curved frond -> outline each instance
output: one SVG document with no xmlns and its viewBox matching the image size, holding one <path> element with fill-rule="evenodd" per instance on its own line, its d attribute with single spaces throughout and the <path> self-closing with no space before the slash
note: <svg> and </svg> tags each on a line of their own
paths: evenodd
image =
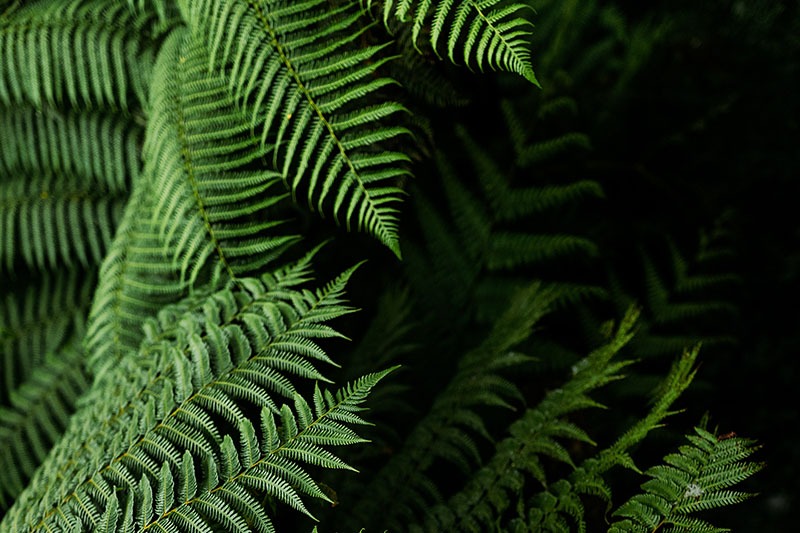
<svg viewBox="0 0 800 533">
<path fill-rule="evenodd" d="M 118 490 L 133 505 L 132 518 L 139 528 L 156 521 L 165 528 L 193 527 L 205 530 L 211 526 L 244 531 L 270 531 L 266 511 L 250 490 L 264 491 L 303 511 L 299 493 L 323 497 L 304 465 L 343 469 L 346 465 L 326 448 L 361 440 L 346 426 L 361 423 L 359 404 L 385 372 L 365 376 L 335 394 L 318 389 L 308 401 L 298 393 L 297 378 L 316 380 L 324 379 L 316 367 L 319 362 L 332 362 L 315 341 L 340 335 L 324 323 L 352 311 L 341 304 L 344 286 L 352 273 L 352 268 L 323 288 L 313 291 L 290 288 L 303 275 L 288 269 L 265 275 L 262 280 L 246 278 L 224 290 L 191 297 L 149 321 L 148 336 L 137 351 L 98 377 L 64 435 L 2 523 L 0 531 L 15 531 L 22 527 L 41 530 L 69 527 L 70 520 L 93 528 L 114 504 L 111 494 Z M 292 401 L 294 408 L 276 402 L 280 395 Z M 180 492 L 197 495 L 184 501 L 174 498 Z M 240 433 L 236 440 L 226 434 L 232 426 Z M 195 466 L 194 480 L 187 473 L 190 463 Z"/>
<path fill-rule="evenodd" d="M 309 207 L 367 231 L 373 234 L 397 254 L 397 203 L 402 192 L 397 185 L 399 179 L 410 172 L 404 167 L 408 156 L 380 147 L 409 131 L 386 122 L 405 109 L 397 102 L 375 100 L 376 91 L 394 82 L 387 78 L 376 78 L 376 70 L 389 59 L 381 55 L 384 44 L 359 49 L 351 44 L 365 32 L 357 2 L 350 1 L 331 9 L 327 0 L 310 0 L 299 3 L 274 0 L 204 0 L 192 3 L 184 10 L 194 31 L 210 35 L 211 44 L 208 65 L 215 71 L 221 69 L 235 98 L 251 115 L 249 125 L 259 133 L 263 145 L 274 143 L 273 164 L 296 196 L 304 188 Z"/>
<path fill-rule="evenodd" d="M 529 40 L 531 23 L 519 14 L 530 7 L 525 4 L 500 0 L 383 0 L 380 7 L 384 23 L 388 27 L 395 20 L 412 25 L 412 38 L 415 43 L 419 43 L 421 34 L 430 32 L 428 37 L 430 46 L 438 56 L 446 47 L 448 57 L 453 63 L 462 62 L 469 67 L 476 67 L 483 72 L 484 67 L 517 73 L 535 85 L 540 86 L 530 63 Z M 377 0 L 367 0 L 366 5 L 378 4 Z"/>
</svg>

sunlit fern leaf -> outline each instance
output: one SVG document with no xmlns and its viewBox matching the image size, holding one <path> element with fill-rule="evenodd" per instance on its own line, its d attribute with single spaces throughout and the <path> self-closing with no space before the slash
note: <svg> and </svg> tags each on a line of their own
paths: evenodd
<svg viewBox="0 0 800 533">
<path fill-rule="evenodd" d="M 44 354 L 44 359 L 37 364 L 28 378 L 9 391 L 9 405 L 0 405 L 0 468 L 4 474 L 0 478 L 0 509 L 7 506 L 4 502 L 12 501 L 23 489 L 35 470 L 45 458 L 52 444 L 57 441 L 65 427 L 79 397 L 89 386 L 84 367 L 85 356 L 81 342 L 81 335 L 76 335 L 53 351 Z"/>
<path fill-rule="evenodd" d="M 429 34 L 430 47 L 439 55 L 442 49 L 446 47 L 448 58 L 454 63 L 462 62 L 470 68 L 476 67 L 483 72 L 484 67 L 517 73 L 535 85 L 539 85 L 530 62 L 530 55 L 528 38 L 532 24 L 520 14 L 528 7 L 524 4 L 499 0 L 385 0 L 366 0 L 366 6 L 379 5 L 385 26 L 390 27 L 395 20 L 412 25 L 412 40 L 419 44 L 421 33 Z"/>
<path fill-rule="evenodd" d="M 139 148 L 142 132 L 139 126 L 120 115 L 91 112 L 63 112 L 50 108 L 39 111 L 28 106 L 4 109 L 0 115 L 0 137 L 3 141 L 3 148 L 0 152 L 0 172 L 10 176 L 21 174 L 44 175 L 54 174 L 80 177 L 88 187 L 94 183 L 103 184 L 109 191 L 118 192 L 127 190 L 139 172 Z"/>
<path fill-rule="evenodd" d="M 251 113 L 250 125 L 261 135 L 262 144 L 274 143 L 273 164 L 287 182 L 296 198 L 299 189 L 307 189 L 307 204 L 322 213 L 332 213 L 334 218 L 370 232 L 399 255 L 397 236 L 398 212 L 396 205 L 402 192 L 397 186 L 398 180 L 409 173 L 406 167 L 407 156 L 380 147 L 409 132 L 405 128 L 389 125 L 394 115 L 405 110 L 398 102 L 374 100 L 376 91 L 394 82 L 390 79 L 376 77 L 376 70 L 389 59 L 380 53 L 385 44 L 358 48 L 351 44 L 365 32 L 357 2 L 349 1 L 332 9 L 327 0 L 309 0 L 302 3 L 270 0 L 202 0 L 183 8 L 194 32 L 209 36 L 211 47 L 208 65 L 212 71 L 222 70 L 235 100 Z"/>
<path fill-rule="evenodd" d="M 316 340 L 342 336 L 325 323 L 353 310 L 341 304 L 344 287 L 354 269 L 347 271 L 317 291 L 291 287 L 305 275 L 291 268 L 264 275 L 262 281 L 247 277 L 221 290 L 192 297 L 159 313 L 158 318 L 148 322 L 148 335 L 139 348 L 100 376 L 84 397 L 64 436 L 0 525 L 0 531 L 16 531 L 20 527 L 66 527 L 70 515 L 85 527 L 95 525 L 109 504 L 109 494 L 117 487 L 129 492 L 146 481 L 157 495 L 164 464 L 168 464 L 177 491 L 182 485 L 180 468 L 187 449 L 201 469 L 200 493 L 188 503 L 174 500 L 173 508 L 190 508 L 184 520 L 215 524 L 236 529 L 249 522 L 250 512 L 261 507 L 253 496 L 239 490 L 252 487 L 289 498 L 297 490 L 318 495 L 319 490 L 300 464 L 305 463 L 326 467 L 344 466 L 325 447 L 358 441 L 345 426 L 360 421 L 357 405 L 383 373 L 367 376 L 335 395 L 321 391 L 313 396 L 314 413 L 310 416 L 294 385 L 301 380 L 325 380 L 315 366 L 331 362 Z M 259 428 L 258 411 L 263 413 L 266 428 L 277 427 L 274 416 L 280 416 L 282 430 L 273 437 L 258 439 L 271 444 L 258 464 L 248 468 L 242 459 L 232 460 L 231 447 L 250 460 L 257 454 L 249 444 L 246 453 L 223 436 L 233 427 L 245 432 L 244 442 L 254 442 L 246 422 Z M 134 517 L 162 520 L 141 504 L 142 498 L 136 497 Z M 278 395 L 293 400 L 296 410 L 278 407 Z M 181 516 L 171 512 L 168 522 Z M 64 500 L 65 491 L 74 495 Z"/>
<path fill-rule="evenodd" d="M 154 79 L 151 96 L 152 119 L 148 123 L 143 156 L 145 160 L 145 178 L 151 182 L 156 207 L 152 214 L 173 263 L 179 267 L 181 278 L 193 286 L 202 272 L 220 262 L 225 273 L 231 277 L 259 271 L 299 238 L 280 232 L 283 221 L 269 217 L 269 210 L 289 195 L 283 190 L 279 173 L 262 170 L 250 170 L 248 165 L 257 162 L 267 151 L 250 132 L 244 113 L 234 105 L 224 80 L 219 75 L 206 73 L 208 54 L 203 44 L 184 30 L 176 30 L 163 45 L 154 68 Z"/>
<path fill-rule="evenodd" d="M 721 436 L 696 427 L 695 434 L 686 436 L 691 443 L 680 447 L 678 453 L 667 455 L 664 459 L 666 464 L 650 468 L 644 474 L 652 479 L 641 485 L 644 492 L 633 497 L 612 513 L 621 520 L 613 523 L 609 529 L 609 533 L 646 533 L 663 527 L 665 531 L 684 531 L 691 532 L 730 531 L 724 528 L 716 528 L 704 520 L 691 516 L 695 513 L 742 502 L 754 495 L 729 489 L 762 469 L 763 465 L 746 461 L 758 448 L 754 441 L 734 436 Z"/>
<path fill-rule="evenodd" d="M 66 104 L 76 108 L 113 108 L 128 110 L 132 99 L 144 103 L 152 54 L 150 39 L 154 38 L 153 18 L 147 11 L 136 15 L 127 10 L 123 2 L 112 0 L 48 0 L 17 3 L 18 7 L 0 18 L 0 102 L 8 106 L 29 102 L 38 107 Z"/>
<path fill-rule="evenodd" d="M 0 264 L 9 272 L 13 271 L 18 258 L 29 268 L 40 269 L 54 269 L 61 265 L 73 267 L 79 264 L 85 267 L 99 263 L 103 258 L 114 233 L 117 223 L 121 216 L 126 195 L 122 191 L 110 192 L 101 185 L 88 183 L 83 179 L 69 176 L 46 174 L 33 179 L 26 177 L 14 178 L 0 182 Z"/>
<path fill-rule="evenodd" d="M 553 295 L 534 284 L 518 294 L 481 344 L 463 356 L 453 379 L 445 385 L 428 412 L 409 434 L 403 445 L 380 471 L 353 508 L 353 524 L 358 525 L 372 521 L 375 527 L 401 529 L 402 524 L 412 522 L 415 513 L 428 507 L 439 498 L 435 485 L 426 472 L 440 459 L 469 472 L 481 459 L 473 439 L 477 436 L 488 438 L 488 431 L 477 409 L 485 406 L 510 407 L 510 402 L 519 398 L 519 389 L 502 376 L 502 371 L 528 362 L 532 359 L 511 349 L 529 336 L 533 326 L 547 311 Z"/>
</svg>

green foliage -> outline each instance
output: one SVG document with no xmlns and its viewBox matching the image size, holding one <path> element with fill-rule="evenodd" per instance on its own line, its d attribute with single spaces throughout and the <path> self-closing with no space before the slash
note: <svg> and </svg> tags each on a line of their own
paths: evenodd
<svg viewBox="0 0 800 533">
<path fill-rule="evenodd" d="M 762 468 L 760 464 L 744 461 L 757 450 L 754 441 L 733 435 L 718 435 L 698 427 L 693 435 L 686 435 L 691 444 L 680 447 L 678 453 L 667 455 L 664 459 L 666 464 L 650 468 L 644 473 L 651 479 L 642 485 L 644 493 L 635 496 L 614 511 L 613 515 L 622 519 L 610 526 L 609 533 L 638 532 L 649 532 L 664 528 L 664 531 L 679 531 L 685 529 L 693 531 L 730 531 L 726 529 L 717 528 L 702 520 L 688 515 L 702 511 L 740 503 L 753 495 L 726 489 L 743 481 Z"/>
<path fill-rule="evenodd" d="M 688 260 L 677 237 L 660 255 L 642 232 L 620 230 L 594 213 L 618 188 L 598 167 L 597 142 L 668 26 L 649 17 L 631 24 L 614 5 L 486 0 L 127 0 L 0 0 L 0 501 L 0 532 L 260 532 L 325 530 L 426 531 L 585 531 L 613 508 L 617 465 L 640 474 L 633 455 L 649 456 L 648 436 L 662 425 L 697 372 L 698 340 L 721 347 L 729 337 L 714 327 L 737 312 L 723 291 L 740 280 L 726 269 L 726 220 L 702 236 L 697 256 Z M 689 513 L 740 502 L 747 496 L 727 489 L 761 467 L 744 461 L 756 447 L 752 441 L 698 431 L 665 465 L 648 470 L 644 492 L 617 509 L 611 531 L 717 531 Z M 652 393 L 642 410 L 625 402 L 624 382 Z M 670 367 L 647 366 L 643 378 L 634 362 L 683 353 Z M 640 251 L 642 269 L 613 242 L 621 238 Z M 375 238 L 345 235 L 339 223 Z M 481 79 L 472 70 L 503 71 Z"/>
</svg>

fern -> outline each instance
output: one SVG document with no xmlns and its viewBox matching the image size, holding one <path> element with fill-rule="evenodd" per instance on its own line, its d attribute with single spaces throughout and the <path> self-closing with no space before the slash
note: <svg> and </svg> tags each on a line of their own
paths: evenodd
<svg viewBox="0 0 800 533">
<path fill-rule="evenodd" d="M 223 66 L 236 102 L 248 109 L 251 115 L 250 126 L 259 130 L 262 144 L 274 139 L 273 164 L 296 195 L 300 185 L 307 187 L 307 204 L 324 213 L 323 204 L 331 200 L 333 217 L 367 230 L 398 254 L 396 203 L 401 192 L 393 183 L 409 171 L 402 166 L 407 157 L 398 152 L 377 150 L 371 145 L 387 141 L 408 132 L 405 128 L 386 125 L 385 119 L 405 110 L 400 104 L 386 101 L 372 105 L 369 100 L 376 91 L 394 82 L 387 78 L 373 78 L 373 72 L 389 59 L 378 56 L 383 44 L 354 50 L 350 43 L 364 32 L 356 2 L 347 2 L 328 13 L 326 0 L 296 4 L 274 1 L 208 0 L 194 3 L 185 10 L 193 31 L 211 33 L 209 67 L 213 70 L 217 61 Z"/>
<path fill-rule="evenodd" d="M 120 507 L 116 486 L 126 498 L 123 530 L 127 520 L 141 528 L 157 522 L 167 528 L 216 524 L 234 530 L 248 531 L 251 520 L 256 531 L 271 529 L 262 507 L 247 490 L 262 491 L 303 511 L 299 493 L 323 497 L 302 464 L 343 469 L 346 465 L 324 448 L 360 441 L 347 425 L 361 422 L 358 405 L 384 373 L 367 375 L 335 394 L 316 388 L 311 401 L 306 401 L 297 391 L 291 376 L 324 380 L 313 361 L 331 362 L 313 339 L 340 336 L 324 322 L 351 311 L 340 304 L 342 291 L 352 269 L 317 292 L 291 290 L 280 282 L 284 277 L 297 278 L 291 270 L 240 281 L 243 286 L 195 296 L 163 311 L 158 320 L 149 322 L 148 336 L 138 351 L 98 378 L 64 435 L 2 524 L 3 531 L 26 528 L 67 528 L 77 524 L 96 527 L 105 514 L 109 521 Z M 190 466 L 202 467 L 197 494 L 182 500 L 174 500 L 175 486 L 190 494 L 192 484 Z M 261 410 L 261 446 L 253 428 L 258 425 L 242 402 Z M 293 401 L 295 409 L 272 400 L 276 393 Z M 238 445 L 225 432 L 227 427 L 239 430 Z M 159 514 L 153 515 L 153 495 L 163 491 L 155 500 Z M 171 478 L 174 497 L 169 498 Z"/>
<path fill-rule="evenodd" d="M 25 102 L 40 107 L 67 104 L 75 108 L 110 108 L 129 110 L 130 101 L 144 102 L 149 76 L 148 66 L 153 56 L 152 40 L 157 36 L 151 16 L 146 12 L 136 15 L 127 11 L 123 3 L 112 0 L 87 1 L 83 0 L 57 0 L 49 2 L 31 2 L 15 5 L 0 18 L 0 49 L 4 53 L 0 71 L 0 103 L 9 106 Z"/>
<path fill-rule="evenodd" d="M 416 46 L 424 29 L 430 32 L 429 38 L 430 46 L 438 55 L 440 39 L 446 39 L 447 56 L 454 63 L 460 60 L 455 55 L 461 55 L 461 59 L 466 66 L 475 66 L 482 71 L 484 67 L 515 72 L 538 87 L 539 83 L 530 64 L 530 52 L 525 38 L 529 35 L 530 22 L 517 15 L 527 6 L 523 4 L 493 0 L 481 2 L 473 0 L 437 0 L 403 1 L 384 0 L 380 7 L 384 24 L 389 28 L 391 19 L 411 24 L 412 39 Z M 365 3 L 370 7 L 377 1 L 369 0 Z"/>
<path fill-rule="evenodd" d="M 715 527 L 703 520 L 689 515 L 702 511 L 739 503 L 753 495 L 727 489 L 741 482 L 760 470 L 764 466 L 744 460 L 758 450 L 753 441 L 730 435 L 718 435 L 698 427 L 693 435 L 688 435 L 689 445 L 682 446 L 677 453 L 667 455 L 664 459 L 666 464 L 650 468 L 644 473 L 651 479 L 642 485 L 643 493 L 635 496 L 615 510 L 613 516 L 621 518 L 609 528 L 609 533 L 667 531 L 730 531 Z"/>
</svg>

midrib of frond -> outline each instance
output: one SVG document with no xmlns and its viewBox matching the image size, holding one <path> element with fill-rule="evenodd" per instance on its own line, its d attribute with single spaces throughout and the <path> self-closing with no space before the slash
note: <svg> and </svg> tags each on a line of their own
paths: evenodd
<svg viewBox="0 0 800 533">
<path fill-rule="evenodd" d="M 237 366 L 215 378 L 193 394 L 180 404 L 159 423 L 138 440 L 131 444 L 126 451 L 113 459 L 106 465 L 96 470 L 85 480 L 77 484 L 71 493 L 59 504 L 45 515 L 32 530 L 33 532 L 43 526 L 47 528 L 46 520 L 65 505 L 74 497 L 83 505 L 79 500 L 77 492 L 79 488 L 92 482 L 93 478 L 105 470 L 113 468 L 114 463 L 126 457 L 132 460 L 138 460 L 135 456 L 129 454 L 130 450 L 144 442 L 149 434 L 159 428 L 164 426 L 165 422 L 175 416 L 198 397 L 202 397 L 202 392 L 236 372 Z M 160 379 L 164 379 L 163 374 L 173 365 L 170 363 L 141 389 L 139 393 L 118 411 L 116 415 L 104 422 L 102 428 L 84 441 L 89 442 L 92 437 L 103 433 L 105 428 L 112 424 L 116 420 L 140 398 L 145 394 L 150 386 Z M 303 322 L 303 316 L 299 316 L 297 320 L 269 342 L 263 349 L 251 356 L 250 360 L 256 359 L 286 337 L 294 334 L 293 327 Z M 267 299 L 270 293 L 268 292 L 263 295 L 244 305 L 226 324 L 231 323 L 246 312 L 249 307 Z M 63 461 L 61 469 L 56 477 L 60 476 L 69 465 L 73 461 L 88 447 L 84 444 L 73 455 L 70 461 Z M 318 299 L 304 314 L 308 314 L 317 309 L 321 304 L 326 303 L 327 294 Z M 159 336 L 163 339 L 169 332 L 164 332 Z M 184 348 L 184 354 L 189 352 L 190 347 Z M 208 337 L 204 334 L 202 340 Z"/>
<path fill-rule="evenodd" d="M 186 134 L 185 120 L 183 113 L 182 90 L 184 86 L 184 70 L 185 58 L 181 56 L 177 70 L 179 74 L 178 90 L 176 92 L 176 103 L 177 129 L 186 176 L 191 186 L 197 208 L 202 218 L 207 233 L 216 250 L 220 261 L 223 265 L 231 280 L 237 279 L 222 249 L 220 242 L 215 233 L 204 205 L 194 173 L 194 166 L 192 163 L 192 158 Z"/>
<path fill-rule="evenodd" d="M 399 256 L 400 250 L 395 237 L 393 237 L 391 228 L 387 227 L 383 222 L 378 209 L 341 140 L 301 78 L 285 51 L 270 23 L 258 4 L 252 0 L 247 0 L 268 35 L 272 45 L 279 55 L 284 65 L 290 73 L 294 81 L 328 132 L 343 159 L 347 165 L 350 174 L 361 191 L 365 202 L 369 205 L 369 210 L 373 215 L 378 228 L 377 232 L 382 241 L 387 243 L 392 251 Z M 349 228 L 349 216 L 346 223 Z M 293 188 L 292 193 L 294 199 L 295 192 Z M 284 181 L 288 178 L 284 176 Z"/>
</svg>

